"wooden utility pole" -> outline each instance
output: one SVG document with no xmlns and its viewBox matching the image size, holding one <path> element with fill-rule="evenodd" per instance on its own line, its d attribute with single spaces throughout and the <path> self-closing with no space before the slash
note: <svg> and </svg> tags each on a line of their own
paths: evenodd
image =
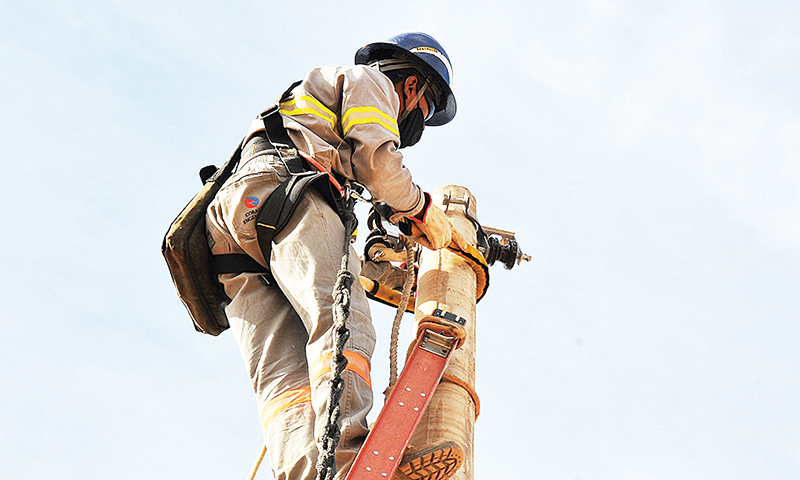
<svg viewBox="0 0 800 480">
<path fill-rule="evenodd" d="M 451 313 L 466 320 L 466 336 L 464 344 L 453 355 L 444 374 L 442 381 L 437 388 L 405 453 L 410 454 L 447 441 L 455 441 L 464 451 L 464 461 L 453 480 L 472 480 L 474 476 L 473 459 L 474 425 L 479 409 L 478 397 L 475 391 L 476 273 L 466 260 L 445 249 L 434 251 L 423 249 L 419 264 L 415 318 L 417 322 L 438 310 Z M 432 197 L 434 203 L 445 211 L 453 226 L 454 231 L 474 247 L 476 243 L 476 226 L 469 218 L 477 218 L 475 199 L 466 188 L 449 184 L 434 191 Z"/>
</svg>

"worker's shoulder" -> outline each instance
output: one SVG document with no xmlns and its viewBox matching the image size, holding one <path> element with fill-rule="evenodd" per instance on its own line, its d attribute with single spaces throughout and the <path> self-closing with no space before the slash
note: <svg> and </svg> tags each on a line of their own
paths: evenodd
<svg viewBox="0 0 800 480">
<path fill-rule="evenodd" d="M 305 77 L 304 83 L 313 84 L 325 83 L 334 86 L 355 86 L 365 84 L 376 85 L 381 88 L 393 89 L 393 85 L 387 76 L 381 73 L 378 69 L 365 65 L 352 65 L 348 66 L 323 66 L 312 69 Z"/>
</svg>

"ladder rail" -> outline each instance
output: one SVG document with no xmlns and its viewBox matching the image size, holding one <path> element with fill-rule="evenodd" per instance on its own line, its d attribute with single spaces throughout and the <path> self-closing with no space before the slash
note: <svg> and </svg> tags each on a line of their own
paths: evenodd
<svg viewBox="0 0 800 480">
<path fill-rule="evenodd" d="M 403 370 L 348 473 L 346 480 L 382 480 L 391 478 L 397 468 L 431 398 L 457 345 L 457 338 L 448 336 L 426 328 L 419 335 Z"/>
</svg>

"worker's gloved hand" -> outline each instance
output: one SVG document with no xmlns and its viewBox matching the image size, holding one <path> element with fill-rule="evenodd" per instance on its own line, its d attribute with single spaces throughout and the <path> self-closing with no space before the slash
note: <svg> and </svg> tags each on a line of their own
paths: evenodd
<svg viewBox="0 0 800 480">
<path fill-rule="evenodd" d="M 388 287 L 392 289 L 397 289 L 402 290 L 405 282 L 406 272 L 404 269 L 394 266 L 391 262 L 387 261 L 376 262 L 367 260 L 362 263 L 361 276 L 368 278 Z"/>
<path fill-rule="evenodd" d="M 452 227 L 450 221 L 443 211 L 436 206 L 432 204 L 431 198 L 429 194 L 425 192 L 425 203 L 423 208 L 417 215 L 408 218 L 411 228 L 411 238 L 420 245 L 432 250 L 438 250 L 443 248 L 450 244 L 452 236 Z M 393 221 L 398 220 L 393 218 Z"/>
<path fill-rule="evenodd" d="M 413 221 L 422 234 L 411 236 L 417 243 L 432 250 L 438 250 L 446 247 L 451 243 L 452 235 L 452 226 L 448 218 L 443 211 L 436 206 L 431 204 L 427 209 L 424 217 L 424 221 L 417 221 L 415 217 L 411 217 Z M 411 229 L 415 233 L 416 229 Z"/>
</svg>

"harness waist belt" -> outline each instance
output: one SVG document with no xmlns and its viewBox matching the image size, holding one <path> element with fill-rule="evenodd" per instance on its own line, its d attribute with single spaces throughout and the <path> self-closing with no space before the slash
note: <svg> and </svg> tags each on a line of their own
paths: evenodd
<svg viewBox="0 0 800 480">
<path fill-rule="evenodd" d="M 215 275 L 230 273 L 269 273 L 270 271 L 250 256 L 246 254 L 223 254 L 221 255 L 212 255 L 211 260 L 211 265 L 212 271 Z"/>
</svg>

